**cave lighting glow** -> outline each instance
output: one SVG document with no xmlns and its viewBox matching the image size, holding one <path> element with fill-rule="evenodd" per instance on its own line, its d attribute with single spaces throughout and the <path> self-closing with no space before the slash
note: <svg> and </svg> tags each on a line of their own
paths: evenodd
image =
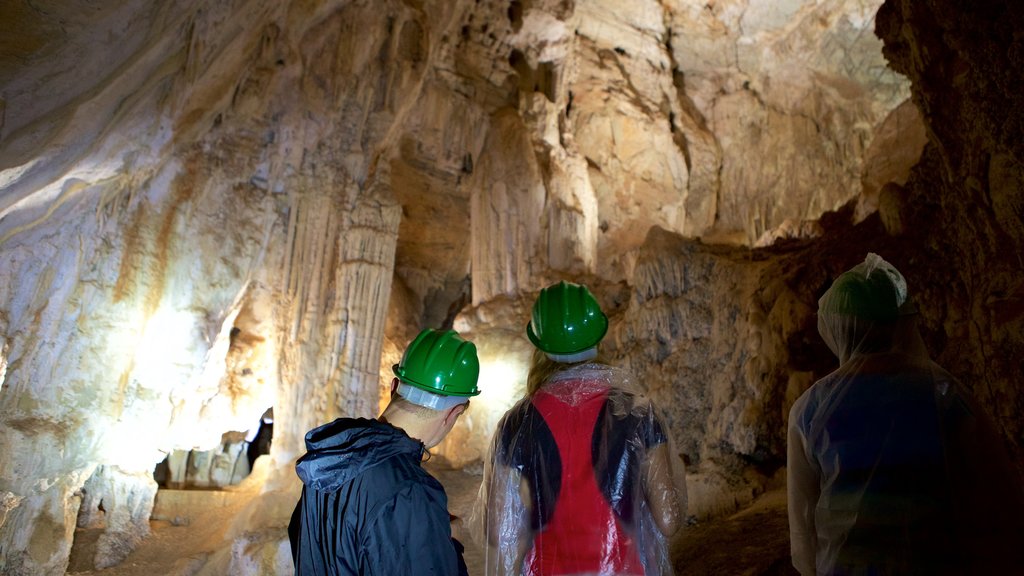
<svg viewBox="0 0 1024 576">
<path fill-rule="evenodd" d="M 278 363 L 274 347 L 268 344 L 246 347 L 242 358 L 234 357 L 234 363 L 244 359 L 243 365 L 248 369 L 248 376 L 239 377 L 226 362 L 231 351 L 231 335 L 241 308 L 236 306 L 223 321 L 219 331 L 205 355 L 201 372 L 194 383 L 189 386 L 190 401 L 202 404 L 198 420 L 192 428 L 192 447 L 205 450 L 215 448 L 220 442 L 221 435 L 228 431 L 244 432 L 258 424 L 262 415 L 276 400 L 276 380 L 271 377 Z"/>
<path fill-rule="evenodd" d="M 230 431 L 246 432 L 274 402 L 276 395 L 276 379 L 265 377 L 277 363 L 272 346 L 259 346 L 246 350 L 245 364 L 253 369 L 242 381 L 232 380 L 226 363 L 231 347 L 231 332 L 239 312 L 238 306 L 225 317 L 211 343 L 205 314 L 164 304 L 150 316 L 128 325 L 142 327 L 138 330 L 124 329 L 111 341 L 112 351 L 125 359 L 124 390 L 120 415 L 116 424 L 103 432 L 103 450 L 108 461 L 130 470 L 149 470 L 172 450 L 210 450 L 219 446 L 224 433 Z M 169 401 L 153 403 L 152 398 L 166 395 Z"/>
<path fill-rule="evenodd" d="M 134 368 L 134 375 L 143 387 L 160 389 L 167 387 L 168 379 L 176 376 L 187 377 L 193 365 L 194 354 L 190 353 L 195 338 L 196 324 L 194 315 L 190 312 L 161 307 L 146 321 L 136 349 Z"/>
<path fill-rule="evenodd" d="M 152 470 L 154 465 L 162 460 L 167 454 L 158 448 L 158 438 L 161 431 L 159 420 L 155 420 L 145 409 L 135 409 L 130 401 L 115 424 L 103 431 L 101 461 L 113 464 L 126 471 L 137 472 L 147 472 Z"/>
<path fill-rule="evenodd" d="M 122 377 L 121 397 L 114 402 L 120 402 L 118 420 L 102 433 L 102 449 L 105 461 L 113 463 L 126 470 L 151 470 L 154 464 L 162 459 L 164 446 L 169 440 L 172 415 L 176 408 L 169 405 L 155 405 L 147 399 L 179 387 L 190 378 L 194 356 L 190 349 L 195 336 L 195 319 L 192 313 L 161 306 L 148 318 L 142 317 L 113 334 L 110 342 L 112 358 L 122 357 L 126 363 Z M 176 398 L 176 394 L 171 391 L 172 403 Z"/>
<path fill-rule="evenodd" d="M 2 391 L 6 377 L 7 365 L 6 349 L 6 345 L 2 345 L 4 346 L 0 346 L 0 391 Z"/>
<path fill-rule="evenodd" d="M 516 402 L 524 396 L 530 356 L 530 344 L 523 338 L 519 340 L 500 333 L 471 334 L 471 340 L 477 345 L 480 370 L 478 385 L 481 393 L 471 399 L 470 407 L 460 418 L 456 425 L 437 451 L 455 466 L 466 465 L 475 460 L 485 457 L 494 431 L 505 412 Z"/>
<path fill-rule="evenodd" d="M 490 414 L 496 414 L 495 422 L 517 401 L 525 395 L 527 377 L 529 366 L 528 358 L 517 355 L 499 353 L 493 357 L 485 354 L 480 355 L 481 368 L 479 382 L 481 394 L 472 400 L 475 408 Z"/>
</svg>

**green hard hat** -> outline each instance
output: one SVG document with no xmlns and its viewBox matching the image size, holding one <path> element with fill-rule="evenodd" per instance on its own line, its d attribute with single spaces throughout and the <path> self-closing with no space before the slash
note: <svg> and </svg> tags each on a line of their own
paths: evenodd
<svg viewBox="0 0 1024 576">
<path fill-rule="evenodd" d="M 608 321 L 591 292 L 584 286 L 563 281 L 541 290 L 532 310 L 532 317 L 526 328 L 527 336 L 534 345 L 545 353 L 563 355 L 574 354 L 596 346 L 608 331 Z"/>
<path fill-rule="evenodd" d="M 453 330 L 444 331 L 431 329 L 425 329 L 409 344 L 399 364 L 393 365 L 393 372 L 402 382 L 420 389 L 441 395 L 466 397 L 478 395 L 479 362 L 475 345 L 463 339 Z"/>
<path fill-rule="evenodd" d="M 890 322 L 896 320 L 899 310 L 898 293 L 890 277 L 881 271 L 866 275 L 849 271 L 840 275 L 819 301 L 819 311 L 828 313 L 843 314 L 878 322 Z"/>
</svg>

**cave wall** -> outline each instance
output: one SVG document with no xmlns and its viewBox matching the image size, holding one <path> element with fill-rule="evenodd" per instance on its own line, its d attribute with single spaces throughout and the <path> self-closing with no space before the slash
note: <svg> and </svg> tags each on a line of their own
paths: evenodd
<svg viewBox="0 0 1024 576">
<path fill-rule="evenodd" d="M 1006 131 L 1020 121 L 1012 102 L 1021 83 L 1013 32 L 1019 13 L 997 3 L 959 13 L 952 4 L 928 8 L 886 5 L 877 32 L 887 42 L 886 56 L 913 80 L 913 100 L 893 108 L 868 148 L 869 168 L 860 180 L 861 196 L 825 213 L 806 231 L 783 224 L 770 235 L 775 245 L 751 249 L 710 244 L 655 226 L 630 257 L 634 259 L 624 292 L 605 278 L 576 277 L 597 284 L 596 292 L 613 321 L 604 350 L 636 374 L 639 384 L 668 411 L 675 440 L 690 468 L 691 513 L 700 517 L 727 512 L 776 480 L 785 459 L 785 424 L 790 404 L 812 383 L 835 368 L 837 361 L 820 340 L 814 320 L 817 299 L 839 273 L 860 262 L 869 250 L 883 255 L 904 272 L 920 311 L 919 325 L 932 356 L 965 383 L 1000 429 L 1016 462 L 1024 462 L 1019 380 L 1022 288 L 1021 230 L 1023 211 L 1019 139 Z M 489 341 L 490 307 L 480 306 L 460 316 L 460 326 L 478 340 Z M 531 294 L 525 294 L 507 325 L 526 324 Z M 522 367 L 529 352 L 516 350 L 507 355 Z M 974 42 L 999 21 L 992 41 Z M 503 329 L 493 336 L 495 343 L 512 337 Z M 950 66 L 958 70 L 957 82 L 949 82 Z M 968 98 L 959 91 L 969 84 Z"/>
<path fill-rule="evenodd" d="M 305 430 L 341 414 L 372 416 L 377 410 L 377 375 L 401 212 L 388 183 L 388 163 L 377 160 L 409 108 L 399 96 L 415 101 L 424 75 L 418 26 L 407 7 L 363 4 L 285 5 L 270 2 L 182 3 L 160 9 L 128 2 L 95 9 L 99 16 L 66 25 L 67 44 L 49 43 L 4 83 L 2 258 L 2 325 L 5 372 L 0 391 L 3 521 L 0 527 L 0 565 L 8 574 L 60 574 L 66 565 L 83 486 L 101 470 L 119 470 L 122 493 L 133 480 L 151 485 L 153 468 L 170 450 L 213 447 L 225 431 L 249 429 L 270 405 L 279 406 L 274 448 L 280 482 L 294 503 L 295 479 L 289 465 L 300 452 Z M 137 541 L 119 520 L 128 504 L 111 492 L 102 500 L 111 545 L 101 548 L 96 565 L 117 561 Z M 35 60 L 67 66 L 69 44 L 85 54 L 91 74 L 31 67 Z M 370 41 L 354 41 L 358 25 L 382 31 Z M 60 101 L 32 96 L 41 86 L 61 93 Z M 103 60 L 112 45 L 129 52 L 123 59 Z M 91 34 L 108 34 L 111 40 L 91 46 Z M 47 18 L 26 3 L 27 18 Z M 442 30 L 449 13 L 433 11 Z"/>
<path fill-rule="evenodd" d="M 403 346 L 420 327 L 452 324 L 478 341 L 484 363 L 484 392 L 437 455 L 462 465 L 480 458 L 497 417 L 520 394 L 527 346 L 522 331 L 535 290 L 561 277 L 587 281 L 614 318 L 607 351 L 638 374 L 648 391 L 671 407 L 673 437 L 689 461 L 700 513 L 723 512 L 738 494 L 752 495 L 780 467 L 781 428 L 788 402 L 831 364 L 806 323 L 818 289 L 873 246 L 903 268 L 933 307 L 926 314 L 929 340 L 951 359 L 954 335 L 972 338 L 980 359 L 994 346 L 1015 351 L 1019 314 L 976 325 L 968 315 L 1021 299 L 1009 274 L 979 295 L 966 286 L 950 297 L 922 288 L 937 276 L 919 254 L 919 231 L 936 215 L 957 228 L 956 209 L 995 205 L 960 249 L 960 264 L 972 263 L 989 225 L 1020 241 L 1017 153 L 1005 153 L 973 176 L 993 191 L 953 203 L 929 185 L 941 140 L 929 123 L 927 159 L 907 180 L 922 144 L 925 126 L 907 103 L 910 83 L 887 67 L 872 29 L 878 2 L 676 2 L 468 1 L 177 2 L 173 6 L 126 0 L 80 10 L 19 0 L 0 7 L 7 29 L 0 44 L 0 551 L 0 566 L 12 574 L 62 573 L 85 486 L 106 486 L 110 560 L 135 544 L 125 528 L 146 508 L 147 474 L 171 450 L 213 447 L 227 430 L 246 430 L 273 404 L 275 412 L 274 462 L 262 498 L 238 522 L 239 543 L 266 527 L 280 530 L 298 490 L 292 467 L 307 429 L 339 415 L 372 416 Z M 960 362 L 1004 391 L 1012 360 Z M 1011 399 L 1000 420 L 1013 435 L 1013 392 L 985 399 Z M 1012 271 L 1007 252 L 984 261 Z M 934 255 L 958 240 L 934 236 Z M 936 119 L 914 94 L 926 122 Z"/>
<path fill-rule="evenodd" d="M 747 250 L 708 245 L 654 228 L 639 252 L 630 303 L 610 333 L 613 351 L 669 410 L 674 438 L 692 467 L 691 491 L 699 495 L 691 514 L 713 513 L 765 485 L 785 461 L 785 418 L 796 396 L 837 365 L 817 333 L 813 314 L 817 300 L 835 276 L 862 260 L 869 250 L 883 255 L 903 272 L 920 313 L 918 326 L 934 359 L 960 379 L 1000 430 L 1019 473 L 1024 471 L 1024 424 L 1020 386 L 1024 279 L 1021 244 L 1024 216 L 1020 99 L 1022 42 L 1019 32 L 1024 11 L 1009 3 L 989 2 L 964 7 L 955 2 L 888 2 L 879 10 L 877 30 L 893 68 L 907 75 L 928 142 L 912 171 L 887 172 L 880 162 L 878 175 L 865 177 L 862 197 L 820 217 L 814 239 L 781 239 L 770 247 Z M 913 153 L 920 137 L 904 133 L 902 145 L 892 145 L 889 154 Z M 899 123 L 903 105 L 889 119 Z"/>
<path fill-rule="evenodd" d="M 929 144 L 907 183 L 886 203 L 890 223 L 911 245 L 904 257 L 908 271 L 921 292 L 924 333 L 938 361 L 965 382 L 1002 429 L 1019 463 L 1024 461 L 1024 398 L 1020 391 L 1022 331 L 1024 322 L 1024 262 L 1021 257 L 1024 237 L 1024 110 L 1020 105 L 1024 55 L 1024 41 L 1019 32 L 1024 24 L 1024 7 L 1012 2 L 985 1 L 969 4 L 933 0 L 915 1 L 887 0 L 878 13 L 876 32 L 885 41 L 885 55 L 894 69 L 910 78 L 914 103 L 920 111 L 929 135 Z"/>
</svg>

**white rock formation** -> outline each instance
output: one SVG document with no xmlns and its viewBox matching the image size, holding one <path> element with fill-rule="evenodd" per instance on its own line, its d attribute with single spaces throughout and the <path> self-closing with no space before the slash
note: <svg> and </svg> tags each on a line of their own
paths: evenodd
<svg viewBox="0 0 1024 576">
<path fill-rule="evenodd" d="M 106 530 L 100 537 L 94 562 L 97 570 L 116 565 L 125 559 L 144 537 L 149 535 L 149 520 L 153 507 L 157 486 L 151 475 L 145 471 L 129 475 L 116 468 L 100 466 L 83 487 L 83 497 L 77 524 L 81 527 L 103 524 Z"/>
</svg>

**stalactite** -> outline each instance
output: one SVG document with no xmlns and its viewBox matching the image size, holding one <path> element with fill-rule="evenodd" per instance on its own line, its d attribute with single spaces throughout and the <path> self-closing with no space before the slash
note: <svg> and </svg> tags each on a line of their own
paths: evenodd
<svg viewBox="0 0 1024 576">
<path fill-rule="evenodd" d="M 346 213 L 349 233 L 343 238 L 339 238 L 340 259 L 332 285 L 336 291 L 332 295 L 336 306 L 351 312 L 334 342 L 332 358 L 338 358 L 327 381 L 336 383 L 335 405 L 341 413 L 374 416 L 376 412 L 382 338 L 388 305 L 401 210 L 399 206 L 370 201 L 359 203 L 352 212 Z"/>
<path fill-rule="evenodd" d="M 541 271 L 545 264 L 538 253 L 542 238 L 541 233 L 545 191 L 540 181 L 540 172 L 531 150 L 527 132 L 521 121 L 513 115 L 505 114 L 494 121 L 481 158 L 476 164 L 469 186 L 472 190 L 471 209 L 472 239 L 471 243 L 472 291 L 474 304 L 497 296 L 514 294 L 523 289 L 532 289 L 540 280 L 535 274 Z"/>
<path fill-rule="evenodd" d="M 587 277 L 611 305 L 616 324 L 605 343 L 670 410 L 669 428 L 693 463 L 720 466 L 721 477 L 699 479 L 706 492 L 725 494 L 750 465 L 778 466 L 781 406 L 809 383 L 815 369 L 786 365 L 791 337 L 805 348 L 808 295 L 828 279 L 824 258 L 802 284 L 773 263 L 786 247 L 758 252 L 710 248 L 675 235 L 741 243 L 773 243 L 787 224 L 804 240 L 803 223 L 857 195 L 874 158 L 892 159 L 879 124 L 907 95 L 907 80 L 886 69 L 870 27 L 880 0 L 805 3 L 553 2 L 530 3 L 512 16 L 501 2 L 295 2 L 202 0 L 165 7 L 136 2 L 94 7 L 99 29 L 67 27 L 59 51 L 26 52 L 24 65 L 0 62 L 0 426 L 0 571 L 59 572 L 67 553 L 78 490 L 97 465 L 143 473 L 156 454 L 214 437 L 200 422 L 232 420 L 271 397 L 256 389 L 276 387 L 274 460 L 275 511 L 293 503 L 298 483 L 292 465 L 307 430 L 337 416 L 373 416 L 377 406 L 381 345 L 393 276 L 403 284 L 404 304 L 393 308 L 392 357 L 422 323 L 451 322 L 476 332 L 495 388 L 518 395 L 515 377 L 531 347 L 522 334 L 531 294 L 552 279 Z M 930 316 L 932 332 L 986 340 L 962 362 L 976 373 L 1001 377 L 1009 373 L 1018 334 L 1020 287 L 1006 260 L 965 258 L 978 251 L 942 247 L 975 270 L 996 262 L 1009 272 L 992 283 L 972 277 L 955 284 L 970 306 L 951 301 Z M 990 252 L 1021 240 L 1018 149 L 986 151 L 969 141 L 968 191 L 985 209 L 949 212 L 948 228 L 969 227 Z M 441 453 L 460 463 L 479 457 L 495 414 L 465 416 Z M 263 304 L 250 314 L 252 345 L 224 358 L 235 312 L 257 299 Z M 1007 433 L 1019 437 L 1018 396 L 994 383 L 981 388 L 1004 415 Z M 904 240 L 915 233 L 915 196 L 887 208 Z M 253 547 L 281 543 L 270 530 L 237 538 L 232 561 L 244 565 Z M 473 405 L 496 412 L 512 398 L 485 392 Z M 954 174 L 959 144 L 941 141 L 946 172 Z M 961 113 L 950 114 L 936 132 L 962 133 Z M 987 77 L 1021 68 L 977 60 Z M 921 98 L 930 117 L 955 107 Z M 470 295 L 478 317 L 464 319 L 462 294 Z M 961 206 L 943 187 L 942 200 L 921 205 Z M 1000 122 L 974 130 L 995 134 L 1015 124 Z M 988 210 L 1004 231 L 985 231 Z M 917 160 L 913 153 L 900 158 L 900 171 Z M 253 530 L 281 526 L 265 517 Z M 158 421 L 151 434 L 132 433 Z"/>
</svg>

